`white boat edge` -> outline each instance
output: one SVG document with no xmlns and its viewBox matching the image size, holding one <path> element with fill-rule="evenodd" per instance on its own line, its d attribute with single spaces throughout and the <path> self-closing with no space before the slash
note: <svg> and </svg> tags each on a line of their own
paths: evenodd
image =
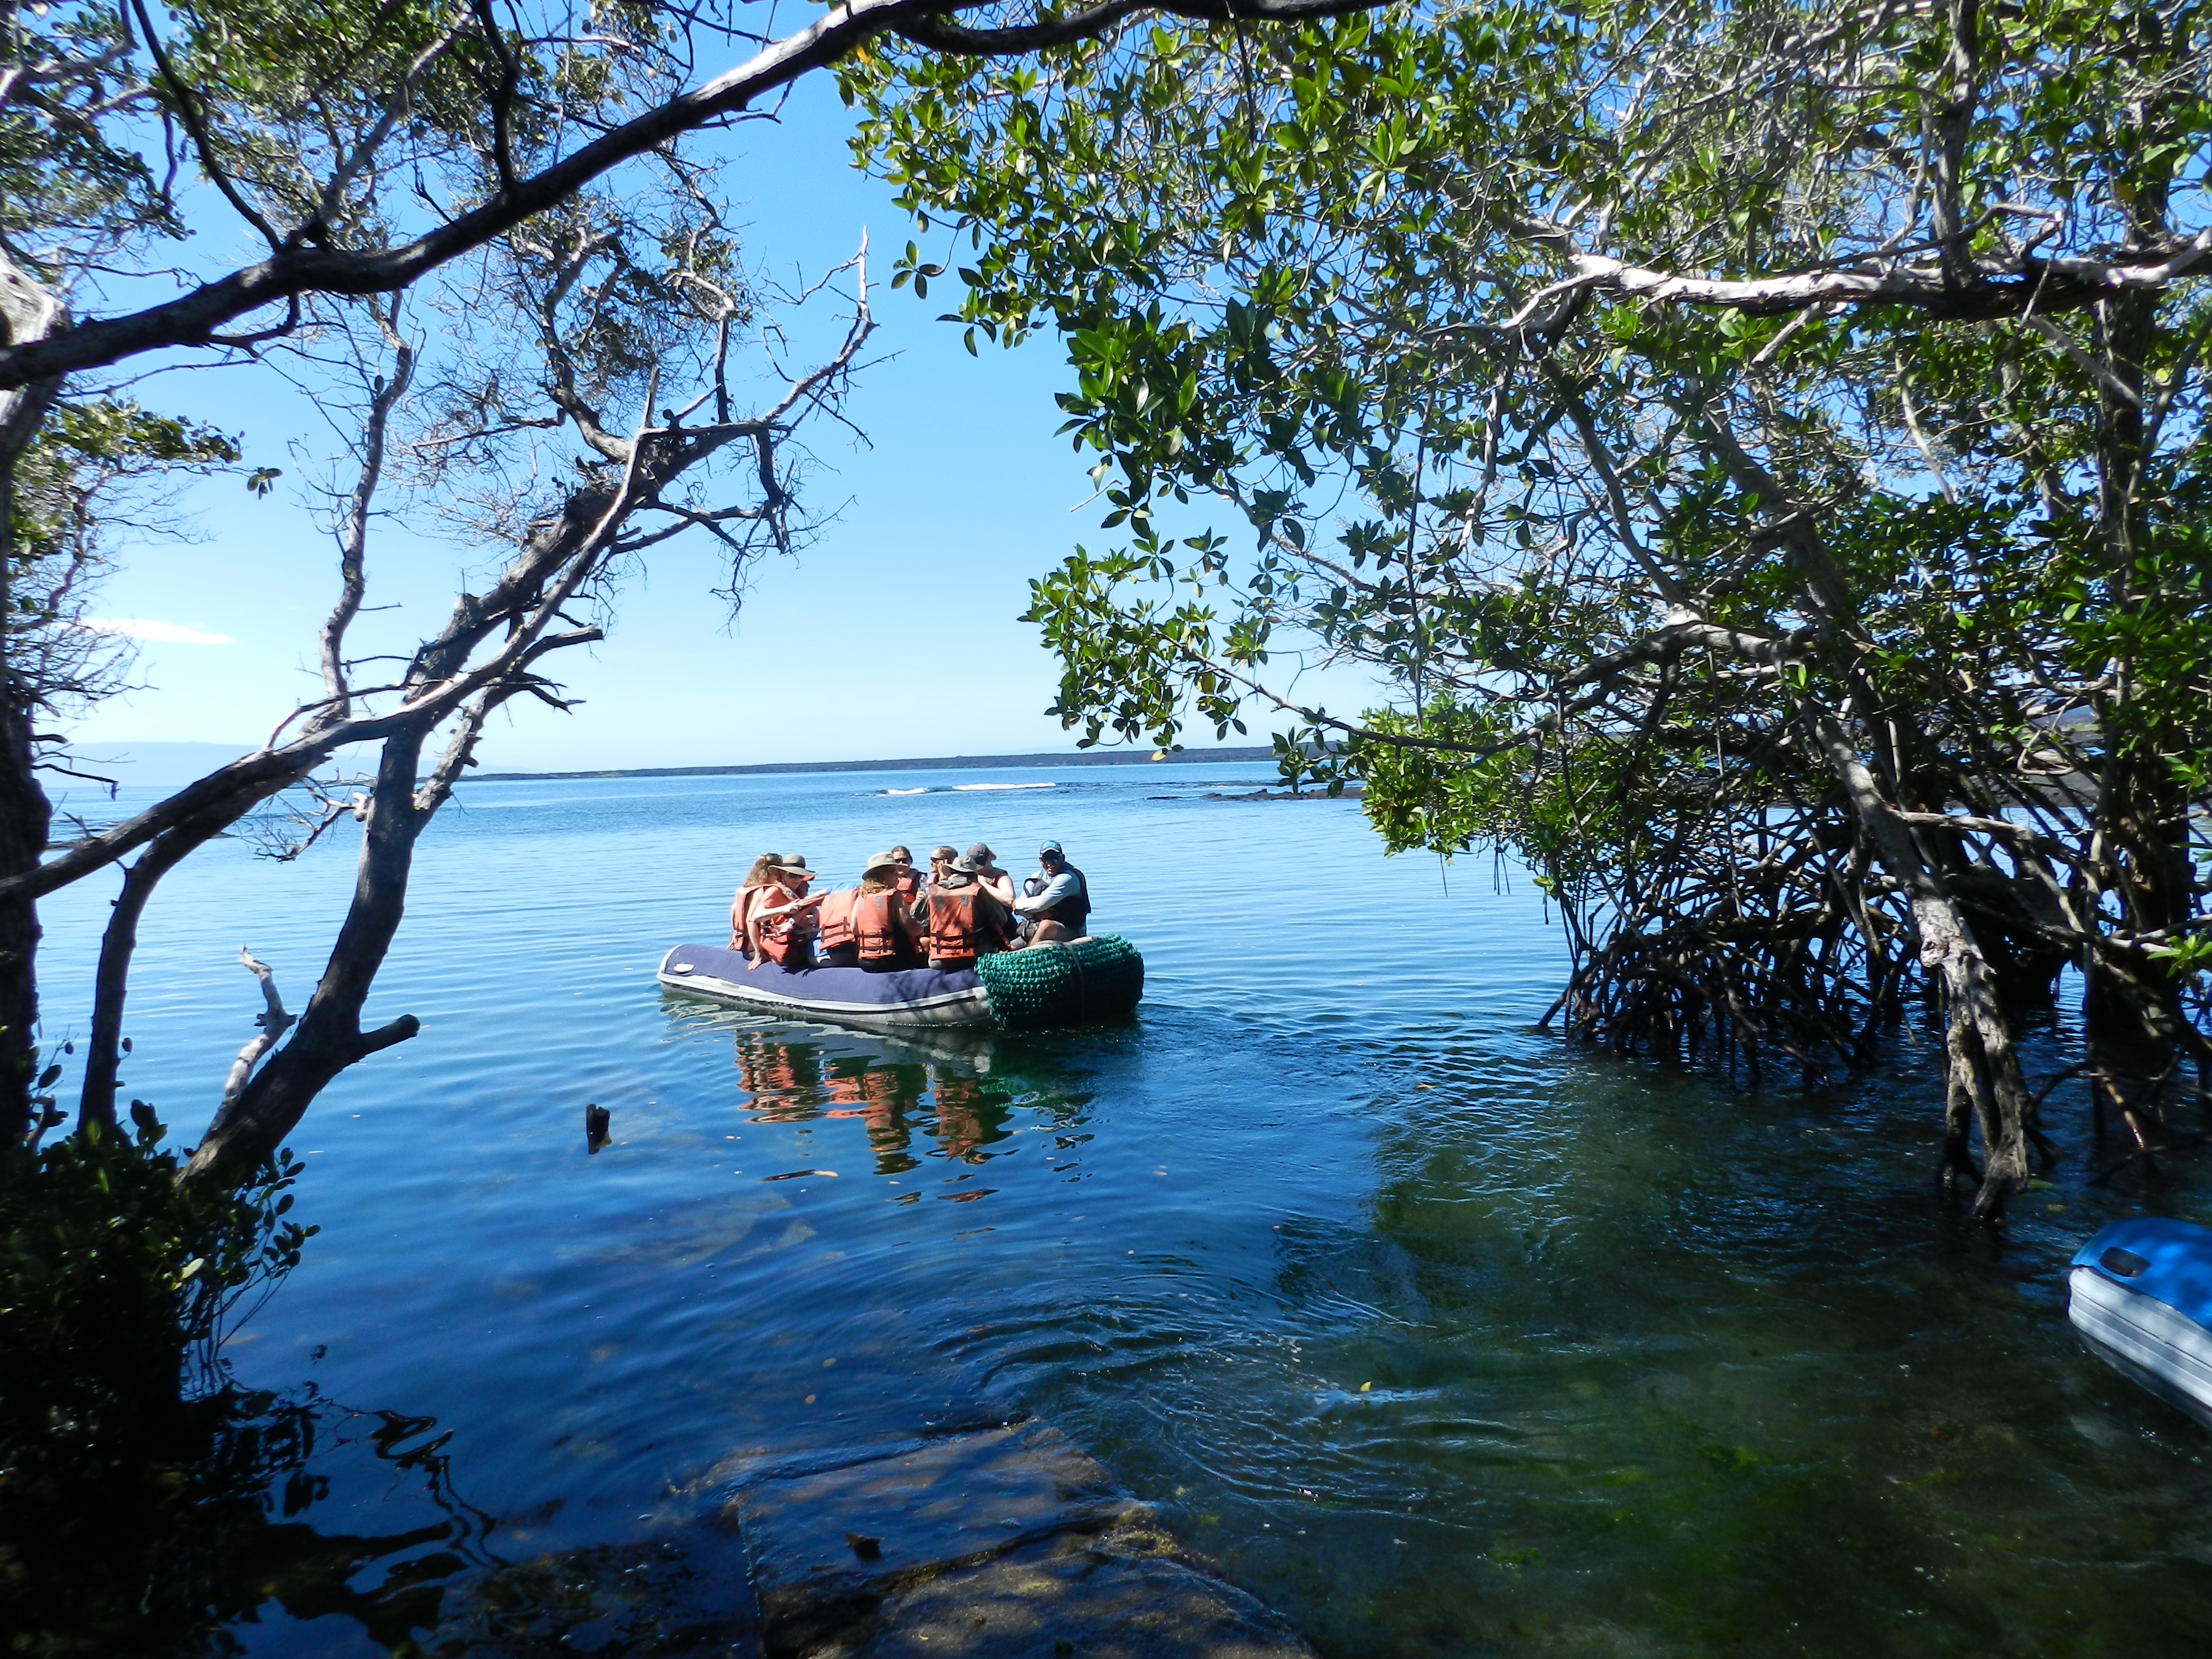
<svg viewBox="0 0 2212 1659">
<path fill-rule="evenodd" d="M 2109 1364 L 2212 1427 L 2212 1334 L 2168 1304 L 2117 1284 L 2089 1266 L 2073 1267 L 2069 1279 L 2068 1317 L 2075 1328 Z"/>
<path fill-rule="evenodd" d="M 662 986 L 736 1006 L 810 1022 L 824 1022 L 874 1030 L 886 1030 L 990 1026 L 994 1024 L 986 991 L 981 986 L 910 1002 L 884 1011 L 857 1008 L 850 1004 L 800 999 L 696 971 L 678 975 L 664 962 L 655 976 Z"/>
</svg>

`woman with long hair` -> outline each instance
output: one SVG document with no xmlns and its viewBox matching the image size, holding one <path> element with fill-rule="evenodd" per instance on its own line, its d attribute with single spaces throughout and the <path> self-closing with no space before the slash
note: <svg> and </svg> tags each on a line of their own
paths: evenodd
<svg viewBox="0 0 2212 1659">
<path fill-rule="evenodd" d="M 731 912 L 732 936 L 728 949 L 749 953 L 750 950 L 746 937 L 746 924 L 749 912 L 757 896 L 756 890 L 764 885 L 779 884 L 775 873 L 778 854 L 764 854 L 756 857 L 734 897 Z"/>
<path fill-rule="evenodd" d="M 775 883 L 757 887 L 744 915 L 745 939 L 751 959 L 748 969 L 757 969 L 765 958 L 793 970 L 818 966 L 814 958 L 815 930 L 811 912 L 822 903 L 824 895 L 809 895 L 807 889 L 817 875 L 799 854 L 777 854 L 771 868 Z"/>
</svg>

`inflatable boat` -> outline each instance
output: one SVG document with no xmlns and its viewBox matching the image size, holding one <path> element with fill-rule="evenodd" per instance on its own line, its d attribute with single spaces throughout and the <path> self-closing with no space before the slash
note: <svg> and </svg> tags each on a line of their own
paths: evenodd
<svg viewBox="0 0 2212 1659">
<path fill-rule="evenodd" d="M 2143 1218 L 2112 1224 L 2094 1235 L 2073 1257 L 2069 1279 L 2069 1319 L 2100 1357 L 2129 1376 L 2212 1427 L 2212 1229 L 2170 1219 Z"/>
<path fill-rule="evenodd" d="M 1121 937 L 1105 934 L 981 957 L 975 969 L 948 971 L 925 968 L 878 973 L 844 966 L 789 969 L 769 961 L 754 967 L 738 951 L 698 945 L 678 945 L 664 957 L 656 978 L 672 990 L 799 1020 L 823 1021 L 876 1030 L 957 1027 L 1028 1030 L 1085 1024 L 1128 1015 L 1142 996 L 1143 963 L 1136 950 Z"/>
</svg>

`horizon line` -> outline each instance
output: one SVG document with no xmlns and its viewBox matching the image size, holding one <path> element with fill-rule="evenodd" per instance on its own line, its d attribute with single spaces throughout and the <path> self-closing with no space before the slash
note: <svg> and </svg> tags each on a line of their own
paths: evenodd
<svg viewBox="0 0 2212 1659">
<path fill-rule="evenodd" d="M 1243 763 L 1274 758 L 1273 746 L 1230 745 L 1199 750 L 1180 748 L 1147 751 L 1118 744 L 1112 748 L 998 755 L 793 762 L 687 767 L 594 768 L 536 772 L 483 772 L 462 777 L 460 782 L 769 775 L 828 772 L 899 771 L 1026 767 L 1042 768 L 1161 763 Z"/>
</svg>

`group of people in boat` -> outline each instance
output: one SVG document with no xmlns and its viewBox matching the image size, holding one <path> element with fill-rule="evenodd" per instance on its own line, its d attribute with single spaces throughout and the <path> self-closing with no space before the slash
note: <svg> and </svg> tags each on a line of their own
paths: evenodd
<svg viewBox="0 0 2212 1659">
<path fill-rule="evenodd" d="M 744 952 L 751 969 L 766 961 L 790 969 L 843 965 L 881 973 L 925 966 L 950 970 L 972 968 L 979 957 L 1084 936 L 1091 906 L 1086 878 L 1067 859 L 1058 841 L 1046 841 L 1039 849 L 1037 872 L 1019 883 L 997 865 L 992 848 L 979 842 L 963 853 L 944 844 L 932 850 L 926 876 L 908 848 L 898 845 L 866 860 L 858 886 L 837 891 L 811 891 L 817 875 L 800 854 L 764 854 L 755 859 L 732 904 L 731 950 Z"/>
</svg>

